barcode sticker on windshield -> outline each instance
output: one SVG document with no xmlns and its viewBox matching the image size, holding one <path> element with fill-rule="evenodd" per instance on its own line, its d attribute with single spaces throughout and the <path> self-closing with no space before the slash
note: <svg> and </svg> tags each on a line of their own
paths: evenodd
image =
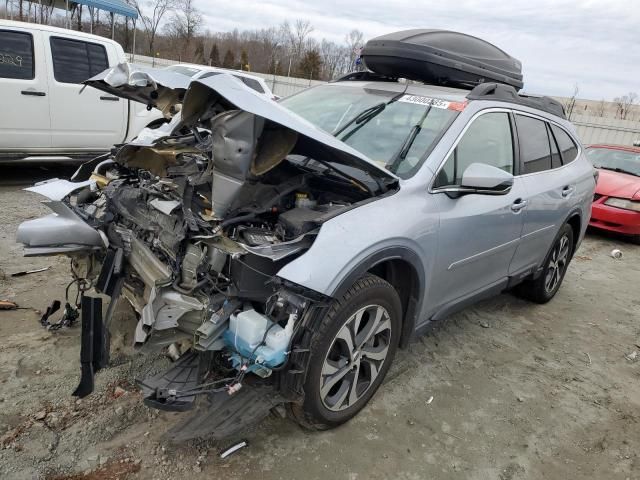
<svg viewBox="0 0 640 480">
<path fill-rule="evenodd" d="M 413 95 L 404 95 L 397 101 L 401 102 L 417 104 L 426 106 L 430 105 L 435 108 L 446 109 L 449 107 L 450 102 L 438 99 L 423 96 Z"/>
</svg>

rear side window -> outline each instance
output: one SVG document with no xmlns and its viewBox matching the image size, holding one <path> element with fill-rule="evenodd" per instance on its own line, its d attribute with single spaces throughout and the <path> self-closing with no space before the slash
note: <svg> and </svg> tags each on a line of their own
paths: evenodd
<svg viewBox="0 0 640 480">
<path fill-rule="evenodd" d="M 53 62 L 54 76 L 56 81 L 64 83 L 80 83 L 92 77 L 108 68 L 109 67 L 106 50 L 102 45 L 86 42 L 57 37 L 51 37 L 50 42 Z"/>
<path fill-rule="evenodd" d="M 461 185 L 462 176 L 467 167 L 473 163 L 484 163 L 501 169 L 512 174 L 514 159 L 511 127 L 508 114 L 503 112 L 495 112 L 481 115 L 471 124 L 454 150 L 447 159 L 443 167 L 438 174 L 434 187 Z"/>
<path fill-rule="evenodd" d="M 33 79 L 35 75 L 33 56 L 33 42 L 32 35 L 28 33 L 4 30 L 0 30 L 0 78 L 27 80 Z"/>
<path fill-rule="evenodd" d="M 523 174 L 540 172 L 551 169 L 551 154 L 549 138 L 545 122 L 531 117 L 520 115 L 516 115 L 516 121 L 520 150 L 520 154 L 523 165 Z"/>
<path fill-rule="evenodd" d="M 576 159 L 578 153 L 578 149 L 576 145 L 568 134 L 564 130 L 552 124 L 551 128 L 556 139 L 562 156 L 563 164 L 567 164 L 571 162 Z"/>
</svg>

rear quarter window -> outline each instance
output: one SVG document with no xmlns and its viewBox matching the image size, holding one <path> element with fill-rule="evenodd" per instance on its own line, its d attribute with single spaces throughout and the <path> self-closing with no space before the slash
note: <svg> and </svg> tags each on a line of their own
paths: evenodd
<svg viewBox="0 0 640 480">
<path fill-rule="evenodd" d="M 109 67 L 107 54 L 104 46 L 99 44 L 58 37 L 51 37 L 50 41 L 54 73 L 55 80 L 62 83 L 80 83 L 96 75 Z"/>
<path fill-rule="evenodd" d="M 552 130 L 555 137 L 557 141 L 560 152 L 561 152 L 563 164 L 567 164 L 570 163 L 576 159 L 578 152 L 578 147 L 571 138 L 564 130 L 559 127 L 555 125 L 551 125 Z"/>
<path fill-rule="evenodd" d="M 0 78 L 27 80 L 33 79 L 35 76 L 33 46 L 33 40 L 32 35 L 28 33 L 6 30 L 0 30 Z"/>
</svg>

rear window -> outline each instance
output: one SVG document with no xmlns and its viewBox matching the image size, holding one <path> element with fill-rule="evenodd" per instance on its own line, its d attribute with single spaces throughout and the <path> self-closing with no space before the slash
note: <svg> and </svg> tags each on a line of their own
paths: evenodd
<svg viewBox="0 0 640 480">
<path fill-rule="evenodd" d="M 531 117 L 520 115 L 516 115 L 516 123 L 520 148 L 520 154 L 523 164 L 524 174 L 540 172 L 551 169 L 551 154 L 549 138 L 545 122 Z"/>
<path fill-rule="evenodd" d="M 261 85 L 257 80 L 237 75 L 233 75 L 239 79 L 246 85 L 259 93 L 265 93 L 264 90 Z"/>
<path fill-rule="evenodd" d="M 201 70 L 193 67 L 188 67 L 180 65 L 176 66 L 173 66 L 167 67 L 167 70 L 173 71 L 189 77 L 193 77 L 200 72 L 201 72 Z"/>
<path fill-rule="evenodd" d="M 32 35 L 28 33 L 4 30 L 0 30 L 0 78 L 18 79 L 25 80 L 33 79 L 35 75 L 33 56 L 33 44 Z"/>
<path fill-rule="evenodd" d="M 259 93 L 265 93 L 265 92 L 261 84 L 256 80 L 251 78 L 245 77 L 238 75 L 232 75 L 236 78 L 252 89 Z M 200 79 L 204 79 L 210 77 L 222 74 L 223 72 L 207 72 L 200 77 Z"/>
<path fill-rule="evenodd" d="M 109 67 L 106 50 L 103 45 L 81 41 L 57 37 L 51 37 L 50 42 L 52 54 L 54 77 L 56 81 L 64 83 L 80 83 L 96 75 Z"/>
<path fill-rule="evenodd" d="M 571 162 L 576 159 L 578 153 L 578 149 L 576 145 L 568 134 L 562 129 L 554 125 L 551 125 L 552 130 L 558 144 L 558 146 L 562 155 L 563 164 L 567 164 Z"/>
</svg>

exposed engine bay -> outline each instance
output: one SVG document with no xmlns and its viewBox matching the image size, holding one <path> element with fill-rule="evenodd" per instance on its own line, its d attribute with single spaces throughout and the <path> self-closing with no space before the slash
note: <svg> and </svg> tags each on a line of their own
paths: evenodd
<svg viewBox="0 0 640 480">
<path fill-rule="evenodd" d="M 64 253 L 72 258 L 72 272 L 76 281 L 112 298 L 125 297 L 136 312 L 135 346 L 143 351 L 170 348 L 181 353 L 172 371 L 140 381 L 148 405 L 169 410 L 189 410 L 198 394 L 222 394 L 220 402 L 228 402 L 228 397 L 237 396 L 245 381 L 257 383 L 250 396 L 265 386 L 270 389 L 264 412 L 279 401 L 273 395 L 284 395 L 278 375 L 290 362 L 295 338 L 313 313 L 327 299 L 277 278 L 277 271 L 310 248 L 323 223 L 353 207 L 394 191 L 397 182 L 359 158 L 354 150 L 289 113 L 286 109 L 259 96 L 231 76 L 222 75 L 179 88 L 121 65 L 86 83 L 119 96 L 133 98 L 176 115 L 157 133 L 143 132 L 138 139 L 82 166 L 70 181 L 51 181 L 29 189 L 49 197 L 54 216 L 25 222 L 19 229 L 17 240 L 25 244 L 25 255 L 50 255 Z M 93 374 L 108 362 L 111 304 L 103 321 L 98 298 L 82 302 L 82 379 L 75 395 L 84 396 L 93 390 Z M 221 437 L 226 427 L 213 421 L 208 429 L 217 429 Z"/>
</svg>

